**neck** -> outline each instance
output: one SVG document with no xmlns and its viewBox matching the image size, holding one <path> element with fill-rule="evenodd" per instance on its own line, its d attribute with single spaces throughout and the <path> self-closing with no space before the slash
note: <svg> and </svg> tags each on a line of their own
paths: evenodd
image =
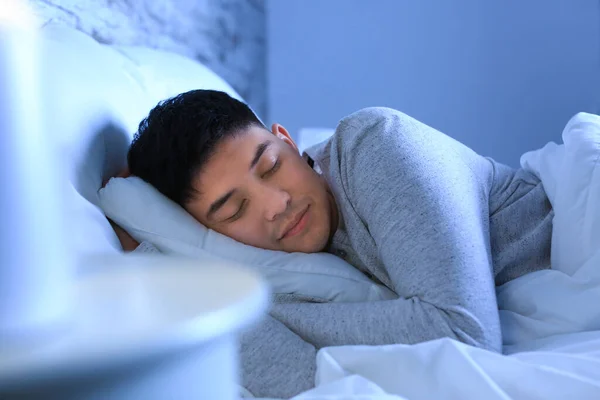
<svg viewBox="0 0 600 400">
<path fill-rule="evenodd" d="M 340 221 L 339 210 L 333 193 L 324 178 L 323 179 L 325 185 L 330 205 L 330 233 L 328 243 L 328 247 L 329 247 L 334 236 L 339 227 Z"/>
</svg>

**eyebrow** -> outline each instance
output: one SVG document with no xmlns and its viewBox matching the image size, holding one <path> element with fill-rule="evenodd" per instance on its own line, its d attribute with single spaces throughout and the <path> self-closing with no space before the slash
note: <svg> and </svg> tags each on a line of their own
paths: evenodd
<svg viewBox="0 0 600 400">
<path fill-rule="evenodd" d="M 212 216 L 225 204 L 234 193 L 236 189 L 233 189 L 226 194 L 219 198 L 219 199 L 212 203 L 207 214 L 207 219 L 211 219 Z"/>
<path fill-rule="evenodd" d="M 255 154 L 253 159 L 250 165 L 249 170 L 251 170 L 256 166 L 260 159 L 262 155 L 268 148 L 272 143 L 269 139 L 257 146 Z"/>
</svg>

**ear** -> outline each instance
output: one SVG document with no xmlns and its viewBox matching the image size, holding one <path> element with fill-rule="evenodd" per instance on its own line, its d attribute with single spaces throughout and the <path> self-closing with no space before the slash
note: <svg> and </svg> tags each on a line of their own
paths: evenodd
<svg viewBox="0 0 600 400">
<path fill-rule="evenodd" d="M 288 131 L 281 125 L 276 123 L 274 123 L 271 130 L 273 134 L 296 150 L 298 152 L 298 148 Z"/>
</svg>

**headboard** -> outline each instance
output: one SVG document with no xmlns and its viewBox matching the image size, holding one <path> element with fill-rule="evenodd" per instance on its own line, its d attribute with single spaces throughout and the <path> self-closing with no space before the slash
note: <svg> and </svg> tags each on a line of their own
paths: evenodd
<svg viewBox="0 0 600 400">
<path fill-rule="evenodd" d="M 210 0 L 206 1 L 188 0 L 28 0 L 43 23 L 60 22 L 84 32 L 103 44 L 134 45 L 172 51 L 198 60 L 229 82 L 261 117 L 266 113 L 265 41 L 265 0 Z"/>
</svg>

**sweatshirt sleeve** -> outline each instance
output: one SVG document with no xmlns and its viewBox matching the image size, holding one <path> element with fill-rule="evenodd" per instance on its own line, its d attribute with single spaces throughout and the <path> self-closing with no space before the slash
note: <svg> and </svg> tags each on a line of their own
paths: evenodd
<svg viewBox="0 0 600 400">
<path fill-rule="evenodd" d="M 267 314 L 264 319 L 256 326 L 242 335 L 241 340 L 241 355 L 242 385 L 256 397 L 289 398 L 314 387 L 315 383 L 316 357 L 316 350 L 314 346 L 306 342 L 280 322 Z"/>
<path fill-rule="evenodd" d="M 160 251 L 153 245 L 150 242 L 144 241 L 137 246 L 132 252 L 132 253 L 139 254 L 160 254 Z"/>
</svg>

